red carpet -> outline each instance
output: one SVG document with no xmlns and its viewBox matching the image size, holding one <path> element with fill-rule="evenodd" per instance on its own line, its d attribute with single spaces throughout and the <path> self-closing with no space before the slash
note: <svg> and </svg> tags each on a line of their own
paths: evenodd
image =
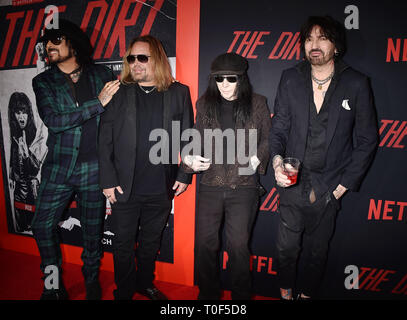
<svg viewBox="0 0 407 320">
<path fill-rule="evenodd" d="M 38 300 L 42 292 L 43 284 L 41 280 L 40 261 L 40 257 L 0 249 L 0 300 Z M 71 300 L 81 300 L 85 299 L 85 288 L 80 265 L 64 263 L 63 268 L 64 273 L 63 277 L 65 286 Z M 154 285 L 159 289 L 171 300 L 195 300 L 198 294 L 198 287 L 193 287 L 180 285 L 164 282 L 156 281 Z M 99 279 L 101 283 L 103 293 L 102 300 L 113 300 L 113 291 L 115 288 L 113 272 L 101 271 Z M 148 300 L 143 295 L 135 294 L 133 300 Z M 224 291 L 223 300 L 230 300 L 230 291 Z M 271 298 L 256 296 L 254 300 L 274 300 Z"/>
</svg>

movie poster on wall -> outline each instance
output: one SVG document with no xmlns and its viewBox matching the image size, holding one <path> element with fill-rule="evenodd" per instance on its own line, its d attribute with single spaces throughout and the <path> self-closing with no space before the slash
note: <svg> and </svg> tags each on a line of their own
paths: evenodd
<svg viewBox="0 0 407 320">
<path fill-rule="evenodd" d="M 57 8 L 59 17 L 72 21 L 81 27 L 88 35 L 94 48 L 93 60 L 97 63 L 103 64 L 112 69 L 116 76 L 120 74 L 122 67 L 121 58 L 124 54 L 131 39 L 142 34 L 150 34 L 160 39 L 168 56 L 175 78 L 175 42 L 176 20 L 176 0 L 137 1 L 129 0 L 79 1 L 56 0 L 4 1 L 0 2 L 0 48 L 0 109 L 1 123 L 0 140 L 4 190 L 5 192 L 8 229 L 10 233 L 28 236 L 32 236 L 31 223 L 35 210 L 35 203 L 41 178 L 41 166 L 47 154 L 47 129 L 39 117 L 32 85 L 32 78 L 46 69 L 43 48 L 37 42 L 48 16 Z M 74 197 L 58 225 L 58 229 L 62 243 L 80 246 L 82 242 L 82 235 L 80 221 L 80 211 Z M 165 229 L 158 261 L 173 262 L 173 223 L 174 206 Z M 105 251 L 111 251 L 114 240 L 114 234 L 110 229 L 109 219 L 111 212 L 110 205 L 107 200 L 103 241 Z"/>
</svg>

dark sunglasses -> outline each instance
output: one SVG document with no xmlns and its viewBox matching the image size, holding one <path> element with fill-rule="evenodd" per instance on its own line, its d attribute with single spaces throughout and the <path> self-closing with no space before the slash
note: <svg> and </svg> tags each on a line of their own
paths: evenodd
<svg viewBox="0 0 407 320">
<path fill-rule="evenodd" d="M 237 77 L 236 75 L 224 76 L 220 75 L 216 75 L 214 78 L 216 82 L 221 83 L 226 79 L 229 83 L 236 83 L 238 78 Z"/>
<path fill-rule="evenodd" d="M 145 54 L 142 54 L 138 55 L 128 55 L 126 58 L 128 63 L 131 64 L 135 62 L 136 60 L 136 59 L 141 63 L 147 63 L 149 59 L 151 56 L 143 55 Z"/>
<path fill-rule="evenodd" d="M 49 41 L 53 42 L 51 43 L 55 45 L 60 45 L 61 43 L 65 38 L 64 36 L 59 36 L 55 37 L 46 39 L 44 39 L 43 43 L 45 47 L 47 45 L 48 41 Z"/>
</svg>

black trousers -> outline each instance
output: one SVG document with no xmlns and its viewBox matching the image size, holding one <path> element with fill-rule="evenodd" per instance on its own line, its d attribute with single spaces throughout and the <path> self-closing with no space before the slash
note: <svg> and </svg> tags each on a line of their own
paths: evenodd
<svg viewBox="0 0 407 320">
<path fill-rule="evenodd" d="M 200 291 L 197 299 L 208 300 L 219 299 L 221 292 L 219 259 L 220 239 L 220 230 L 223 220 L 225 229 L 226 243 L 226 248 L 228 255 L 228 269 L 230 270 L 232 299 L 251 299 L 251 283 L 250 260 L 249 241 L 258 206 L 259 196 L 257 188 L 242 188 L 222 190 L 216 187 L 201 186 L 198 195 L 196 222 L 196 236 L 195 251 L 197 275 L 197 282 Z"/>
<path fill-rule="evenodd" d="M 162 233 L 166 225 L 172 206 L 172 202 L 166 194 L 148 195 L 142 196 L 132 195 L 130 199 L 124 203 L 115 202 L 112 206 L 112 229 L 115 236 L 113 245 L 114 275 L 117 288 L 114 293 L 115 299 L 121 299 L 130 300 L 137 289 L 141 290 L 152 286 L 154 278 L 155 264 L 156 257 L 160 247 Z M 135 242 L 138 233 L 138 246 L 135 251 Z M 135 262 L 135 256 L 137 261 L 137 266 Z"/>
<path fill-rule="evenodd" d="M 328 254 L 329 242 L 334 232 L 336 216 L 339 206 L 339 202 L 328 192 L 311 204 L 309 198 L 291 190 L 279 190 L 280 194 L 280 204 L 279 208 L 280 214 L 277 243 L 277 270 L 280 288 L 288 289 L 291 288 L 308 296 L 315 297 L 323 275 Z M 299 278 L 296 286 L 297 268 L 298 265 L 303 265 L 304 269 L 299 272 Z"/>
</svg>

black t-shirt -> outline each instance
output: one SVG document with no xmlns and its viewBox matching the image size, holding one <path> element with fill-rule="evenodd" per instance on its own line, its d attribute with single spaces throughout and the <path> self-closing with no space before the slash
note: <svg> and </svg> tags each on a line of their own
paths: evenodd
<svg viewBox="0 0 407 320">
<path fill-rule="evenodd" d="M 230 129 L 235 130 L 234 108 L 234 102 L 236 101 L 229 101 L 225 99 L 222 96 L 222 101 L 220 113 L 220 122 L 221 128 L 223 132 L 227 129 Z M 227 157 L 228 141 L 226 137 L 224 137 L 223 140 L 223 164 L 226 168 L 228 164 L 227 161 Z M 233 142 L 229 142 L 229 144 L 233 143 L 234 145 L 234 159 L 236 162 L 236 156 L 235 158 L 236 152 L 236 136 L 234 136 Z M 233 150 L 229 150 L 230 152 Z"/>
<path fill-rule="evenodd" d="M 144 92 L 138 85 L 135 86 L 136 104 L 135 109 L 137 122 L 136 135 L 137 142 L 136 147 L 136 160 L 132 192 L 133 195 L 145 195 L 162 194 L 167 192 L 165 182 L 165 172 L 163 164 L 152 164 L 149 158 L 150 149 L 160 141 L 149 141 L 149 137 L 152 130 L 159 128 L 163 128 L 163 93 L 159 92 L 155 89 L 149 93 Z M 150 90 L 155 87 L 142 87 L 146 90 Z"/>
</svg>

